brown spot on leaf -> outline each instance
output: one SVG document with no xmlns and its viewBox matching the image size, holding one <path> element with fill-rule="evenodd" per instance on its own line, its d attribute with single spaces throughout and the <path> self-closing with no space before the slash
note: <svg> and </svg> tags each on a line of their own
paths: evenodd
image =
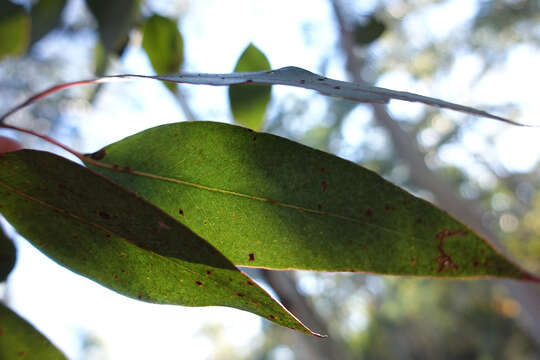
<svg viewBox="0 0 540 360">
<path fill-rule="evenodd" d="M 179 215 L 184 216 L 184 211 L 181 209 L 179 209 Z"/>
<path fill-rule="evenodd" d="M 317 204 L 318 211 L 319 210 L 323 209 L 322 208 L 322 204 L 318 203 L 320 204 Z"/>
<path fill-rule="evenodd" d="M 367 244 L 365 243 L 361 245 L 362 249 L 366 249 L 367 248 Z"/>
<path fill-rule="evenodd" d="M 384 210 L 387 211 L 393 210 L 393 209 L 390 205 L 386 204 L 384 207 Z"/>
<path fill-rule="evenodd" d="M 119 254 L 123 257 L 124 257 L 128 256 L 124 253 L 121 253 Z"/>
<path fill-rule="evenodd" d="M 320 169 L 320 172 L 321 174 L 325 172 L 326 171 L 326 167 L 325 169 L 324 167 Z"/>
<path fill-rule="evenodd" d="M 16 354 L 20 357 L 25 356 L 26 352 L 25 354 L 25 351 L 20 351 Z"/>
<path fill-rule="evenodd" d="M 320 77 L 316 80 L 320 81 L 324 81 L 326 79 L 324 77 Z"/>
<path fill-rule="evenodd" d="M 114 280 L 118 280 L 118 278 L 119 278 L 117 274 L 116 274 L 113 276 Z"/>
<path fill-rule="evenodd" d="M 249 261 L 255 261 L 255 254 L 253 253 L 249 253 Z"/>
<path fill-rule="evenodd" d="M 269 317 L 270 319 L 275 320 L 276 318 L 274 315 L 270 314 Z"/>
<path fill-rule="evenodd" d="M 125 269 L 121 269 L 121 272 L 124 273 L 127 271 Z"/>
<path fill-rule="evenodd" d="M 411 259 L 411 266 L 416 267 L 417 263 L 417 259 L 414 257 L 412 258 Z"/>
<path fill-rule="evenodd" d="M 255 141 L 257 140 L 257 137 L 255 136 L 253 136 L 252 140 Z"/>
<path fill-rule="evenodd" d="M 90 157 L 91 158 L 98 161 L 103 159 L 106 155 L 106 151 L 105 149 L 101 149 L 96 152 L 91 154 Z"/>
<path fill-rule="evenodd" d="M 212 271 L 211 270 L 207 270 L 205 271 L 207 275 L 211 275 L 212 273 Z"/>
<path fill-rule="evenodd" d="M 255 283 L 249 280 L 247 280 L 246 283 L 247 285 L 254 286 L 255 284 Z"/>
<path fill-rule="evenodd" d="M 473 263 L 473 267 L 476 267 L 474 268 L 478 267 L 479 263 L 478 259 L 477 261 L 476 259 Z"/>
<path fill-rule="evenodd" d="M 373 215 L 373 211 L 371 209 L 367 209 L 364 213 L 365 216 L 370 217 Z"/>
<path fill-rule="evenodd" d="M 99 211 L 98 213 L 101 218 L 105 220 L 109 220 L 111 217 L 111 215 L 104 211 Z"/>
<path fill-rule="evenodd" d="M 237 292 L 236 295 L 236 296 L 241 297 L 245 297 L 245 294 Z"/>
<path fill-rule="evenodd" d="M 324 181 L 322 181 L 321 184 L 322 192 L 326 192 L 327 187 L 327 183 Z"/>
<path fill-rule="evenodd" d="M 436 259 L 436 261 L 439 265 L 438 273 L 442 272 L 444 269 L 448 268 L 456 270 L 458 269 L 458 266 L 454 264 L 452 258 L 445 252 L 444 247 L 444 242 L 445 238 L 460 235 L 466 235 L 468 231 L 462 230 L 457 230 L 453 231 L 446 229 L 436 234 L 436 238 L 440 241 L 437 247 L 440 255 Z"/>
<path fill-rule="evenodd" d="M 198 280 L 194 282 L 199 286 L 202 286 L 203 284 L 204 283 Z"/>
</svg>

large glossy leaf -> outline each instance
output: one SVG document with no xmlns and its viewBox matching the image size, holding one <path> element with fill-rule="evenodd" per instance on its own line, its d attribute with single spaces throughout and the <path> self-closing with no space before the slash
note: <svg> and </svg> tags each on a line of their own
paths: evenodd
<svg viewBox="0 0 540 360">
<path fill-rule="evenodd" d="M 36 359 L 47 360 L 66 359 L 66 357 L 44 336 L 39 332 L 29 323 L 0 302 L 0 359 Z"/>
<path fill-rule="evenodd" d="M 174 72 L 178 72 L 183 60 L 183 39 L 178 29 L 178 25 L 176 20 L 157 15 L 153 15 L 145 22 L 143 33 L 143 40 L 142 45 L 148 56 L 153 67 L 157 74 L 165 74 Z M 170 90 L 174 92 L 176 85 L 175 83 L 168 83 L 167 85 Z"/>
<path fill-rule="evenodd" d="M 61 23 L 61 16 L 67 0 L 40 0 L 33 5 L 30 12 L 31 20 L 31 42 L 32 44 L 39 40 Z"/>
<path fill-rule="evenodd" d="M 161 126 L 148 130 L 111 145 L 92 155 L 94 159 L 128 170 L 120 172 L 109 169 L 96 169 L 155 204 L 210 242 L 237 265 L 282 269 L 289 268 L 332 271 L 352 271 L 451 278 L 492 276 L 522 279 L 530 277 L 498 253 L 485 241 L 465 226 L 432 205 L 391 184 L 376 174 L 353 163 L 270 134 L 265 134 L 226 124 L 207 122 L 185 122 Z"/>
<path fill-rule="evenodd" d="M 0 159 L 0 202 L 2 215 L 25 237 L 43 252 L 62 265 L 124 295 L 149 302 L 195 306 L 221 305 L 233 307 L 252 312 L 284 326 L 308 332 L 297 320 L 214 248 L 187 228 L 150 204 L 95 173 L 70 161 L 48 153 L 25 150 L 6 154 Z"/>
<path fill-rule="evenodd" d="M 104 0 L 86 0 L 87 5 L 96 19 L 98 24 L 98 31 L 106 50 L 115 53 L 121 53 L 127 42 L 130 29 L 133 25 L 138 14 L 139 4 L 139 0 L 118 0 L 114 1 Z"/>
<path fill-rule="evenodd" d="M 0 59 L 9 55 L 14 56 L 23 55 L 28 46 L 30 38 L 30 19 L 24 8 L 9 1 L 5 0 L 0 2 Z"/>
<path fill-rule="evenodd" d="M 229 87 L 229 101 L 235 122 L 255 130 L 259 130 L 262 128 L 267 106 L 270 100 L 271 92 L 271 87 L 267 85 L 236 85 Z M 252 44 L 249 44 L 238 60 L 234 70 L 236 72 L 250 72 L 270 69 L 270 64 L 264 53 Z"/>
<path fill-rule="evenodd" d="M 16 249 L 13 243 L 1 227 L 0 228 L 0 282 L 5 281 L 13 268 L 15 264 L 16 258 Z"/>
</svg>

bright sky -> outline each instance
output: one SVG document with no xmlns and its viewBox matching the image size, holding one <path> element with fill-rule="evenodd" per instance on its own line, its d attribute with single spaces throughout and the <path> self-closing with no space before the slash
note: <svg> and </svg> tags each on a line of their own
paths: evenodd
<svg viewBox="0 0 540 360">
<path fill-rule="evenodd" d="M 230 343 L 238 353 L 248 354 L 251 347 L 256 344 L 262 321 L 257 316 L 236 310 L 223 308 L 193 308 L 145 304 L 116 294 L 53 263 L 24 241 L 17 241 L 19 250 L 17 266 L 9 280 L 9 302 L 20 314 L 29 319 L 72 359 L 79 359 L 81 353 L 80 334 L 88 333 L 99 338 L 109 359 L 168 359 L 182 357 L 188 359 L 211 359 L 215 347 L 200 331 L 208 322 L 223 327 L 223 344 Z M 238 56 L 249 42 L 253 42 L 267 54 L 274 68 L 295 65 L 317 72 L 322 55 L 332 54 L 333 59 L 329 65 L 329 76 L 344 79 L 341 57 L 336 56 L 336 32 L 327 0 L 277 0 L 264 4 L 247 0 L 200 0 L 190 2 L 189 11 L 180 26 L 185 39 L 187 60 L 185 70 L 197 72 L 231 72 Z M 462 57 L 447 76 L 435 84 L 421 84 L 399 69 L 390 72 L 379 80 L 378 86 L 420 93 L 470 105 L 493 104 L 510 100 L 520 104 L 520 121 L 538 123 L 534 115 L 538 113 L 537 91 L 531 87 L 540 83 L 540 73 L 534 70 L 540 57 L 536 49 L 522 45 L 510 54 L 508 62 L 492 72 L 479 83 L 471 81 L 480 69 L 478 58 L 471 54 Z M 152 126 L 182 120 L 184 116 L 166 89 L 156 81 L 109 84 L 93 109 L 77 109 L 67 112 L 67 119 L 79 125 L 85 143 L 77 145 L 81 151 L 93 151 L 107 144 Z M 470 152 L 484 152 L 488 145 L 480 133 L 496 133 L 501 126 L 506 126 L 506 131 L 496 137 L 497 145 L 494 158 L 510 170 L 527 171 L 538 159 L 537 144 L 540 130 L 511 127 L 475 118 L 467 121 L 471 128 L 464 138 L 464 147 L 452 146 L 442 152 L 441 159 L 466 164 L 473 162 Z M 427 8 L 420 17 L 411 18 L 406 28 L 413 42 L 420 44 L 427 40 L 425 31 L 416 24 L 429 24 L 431 37 L 443 37 L 473 15 L 477 9 L 475 1 L 455 0 Z M 187 93 L 189 102 L 200 118 L 218 121 L 230 121 L 225 87 L 191 87 Z M 366 139 L 362 124 L 369 123 L 369 113 L 360 105 L 348 118 L 342 131 L 346 145 L 352 148 Z M 152 73 L 148 59 L 138 47 L 136 38 L 116 71 L 148 74 Z M 318 122 L 317 114 L 326 104 L 309 91 L 274 86 L 274 97 L 281 100 L 293 95 L 312 98 L 308 117 Z M 401 118 L 416 118 L 425 111 L 424 105 L 392 102 L 389 110 Z M 351 320 L 358 329 L 364 327 L 366 319 L 359 300 L 358 317 Z M 307 276 L 301 284 L 306 291 L 313 290 L 316 285 Z M 452 120 L 464 119 L 461 114 L 444 113 Z M 167 2 L 157 1 L 158 8 L 167 10 Z M 74 73 L 72 79 L 76 80 L 87 75 Z M 365 2 L 367 10 L 377 1 Z M 82 0 L 74 0 L 73 12 Z M 312 31 L 306 38 L 305 27 Z M 89 47 L 93 39 L 85 39 Z M 377 138 L 376 131 L 368 135 Z"/>
</svg>

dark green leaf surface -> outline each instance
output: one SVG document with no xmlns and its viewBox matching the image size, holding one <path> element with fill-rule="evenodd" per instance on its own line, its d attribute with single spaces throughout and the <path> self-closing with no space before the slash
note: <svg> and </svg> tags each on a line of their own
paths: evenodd
<svg viewBox="0 0 540 360">
<path fill-rule="evenodd" d="M 66 359 L 66 357 L 44 336 L 39 332 L 29 323 L 0 302 L 0 359 L 4 360 L 13 359 L 34 359 L 47 360 Z"/>
<path fill-rule="evenodd" d="M 157 74 L 164 74 L 178 72 L 183 60 L 183 40 L 178 28 L 177 22 L 173 19 L 171 19 L 157 15 L 153 15 L 145 22 L 143 33 L 143 40 L 142 45 L 149 58 L 153 68 Z M 166 83 L 170 90 L 174 91 L 176 87 L 176 83 Z"/>
<path fill-rule="evenodd" d="M 271 87 L 267 85 L 236 85 L 229 87 L 229 101 L 235 122 L 242 125 L 255 130 L 261 129 L 263 125 L 265 112 L 271 96 Z M 234 72 L 250 72 L 270 69 L 270 64 L 264 53 L 251 43 L 244 51 L 237 62 Z"/>
<path fill-rule="evenodd" d="M 31 20 L 31 42 L 32 44 L 39 40 L 61 23 L 61 16 L 67 0 L 40 0 L 33 5 L 30 12 Z"/>
<path fill-rule="evenodd" d="M 252 312 L 284 326 L 308 332 L 297 320 L 214 248 L 187 228 L 150 204 L 93 172 L 70 161 L 45 152 L 25 150 L 6 154 L 0 158 L 0 203 L 3 215 L 25 237 L 43 252 L 62 265 L 124 295 L 147 302 L 199 306 L 219 305 L 233 307 Z"/>
<path fill-rule="evenodd" d="M 139 0 L 118 0 L 114 1 L 104 0 L 86 0 L 87 5 L 96 19 L 98 24 L 98 31 L 105 47 L 107 51 L 115 53 L 121 53 L 128 40 L 129 32 L 138 14 Z"/>
<path fill-rule="evenodd" d="M 12 270 L 15 264 L 16 258 L 16 249 L 13 243 L 1 227 L 0 228 L 0 282 L 5 281 Z"/>
<path fill-rule="evenodd" d="M 290 268 L 332 271 L 352 271 L 436 277 L 477 277 L 490 276 L 522 279 L 529 276 L 507 260 L 465 226 L 432 205 L 393 185 L 374 173 L 346 160 L 301 145 L 279 137 L 225 124 L 208 122 L 185 122 L 153 128 L 109 146 L 92 156 L 111 165 L 130 168 L 127 172 L 96 169 L 155 204 L 210 242 L 237 265 L 283 269 Z"/>
<path fill-rule="evenodd" d="M 0 59 L 8 55 L 17 56 L 24 54 L 28 46 L 30 38 L 30 19 L 24 8 L 9 1 L 5 0 L 0 2 Z"/>
</svg>

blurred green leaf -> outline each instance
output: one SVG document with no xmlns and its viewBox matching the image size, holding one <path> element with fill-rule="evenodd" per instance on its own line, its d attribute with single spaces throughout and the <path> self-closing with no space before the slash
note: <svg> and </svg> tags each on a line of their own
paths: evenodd
<svg viewBox="0 0 540 360">
<path fill-rule="evenodd" d="M 7 278 L 9 274 L 12 270 L 15 264 L 16 260 L 16 249 L 13 243 L 1 227 L 0 228 L 0 282 L 4 282 Z"/>
<path fill-rule="evenodd" d="M 370 15 L 365 23 L 357 23 L 354 28 L 354 40 L 356 44 L 365 46 L 373 42 L 379 38 L 383 34 L 386 29 L 386 25 L 381 21 L 377 19 L 374 15 Z"/>
<path fill-rule="evenodd" d="M 9 55 L 14 56 L 19 56 L 25 53 L 29 44 L 31 27 L 30 23 L 30 19 L 24 7 L 15 4 L 7 0 L 0 1 L 0 59 L 1 59 Z"/>
<path fill-rule="evenodd" d="M 280 137 L 226 124 L 207 122 L 185 122 L 157 127 L 124 139 L 99 151 L 96 156 L 108 164 L 134 169 L 128 173 L 102 169 L 97 170 L 158 206 L 210 242 L 237 265 L 282 269 L 288 268 L 331 271 L 347 271 L 452 278 L 493 276 L 522 279 L 529 276 L 497 252 L 485 241 L 465 226 L 432 205 L 391 184 L 376 174 L 360 166 L 332 155 L 300 145 Z"/>
<path fill-rule="evenodd" d="M 0 163 L 0 198 L 3 214 L 9 222 L 17 228 L 18 232 L 43 252 L 62 265 L 124 295 L 147 302 L 196 306 L 219 305 L 233 307 L 254 313 L 284 326 L 309 333 L 294 317 L 212 246 L 196 235 L 186 227 L 145 201 L 95 173 L 70 161 L 49 153 L 27 150 L 4 154 Z M 181 216 L 182 209 L 176 208 L 176 216 Z"/>
<path fill-rule="evenodd" d="M 87 5 L 96 19 L 98 24 L 98 31 L 102 40 L 106 50 L 113 53 L 121 54 L 128 40 L 128 36 L 138 14 L 139 4 L 139 0 L 119 0 L 115 1 L 103 0 L 86 0 Z"/>
<path fill-rule="evenodd" d="M 263 125 L 265 112 L 271 96 L 271 87 L 267 85 L 236 85 L 229 87 L 229 101 L 235 122 L 242 125 L 255 130 L 260 130 Z M 270 64 L 265 54 L 255 46 L 253 44 L 249 44 L 240 57 L 235 67 L 234 72 L 248 72 L 266 70 L 270 70 Z"/>
<path fill-rule="evenodd" d="M 151 62 L 152 66 L 157 74 L 164 74 L 178 72 L 183 61 L 183 39 L 178 29 L 177 20 L 171 19 L 157 15 L 153 15 L 145 22 L 143 33 L 143 40 L 142 44 Z M 176 88 L 176 84 L 172 83 L 165 84 L 170 90 L 174 92 Z"/>
<path fill-rule="evenodd" d="M 31 44 L 35 43 L 61 23 L 61 16 L 67 0 L 40 0 L 33 5 L 30 12 L 31 22 Z"/>
<path fill-rule="evenodd" d="M 0 302 L 0 359 L 37 359 L 44 360 L 67 359 L 48 339 L 39 332 L 28 322 Z"/>
</svg>

